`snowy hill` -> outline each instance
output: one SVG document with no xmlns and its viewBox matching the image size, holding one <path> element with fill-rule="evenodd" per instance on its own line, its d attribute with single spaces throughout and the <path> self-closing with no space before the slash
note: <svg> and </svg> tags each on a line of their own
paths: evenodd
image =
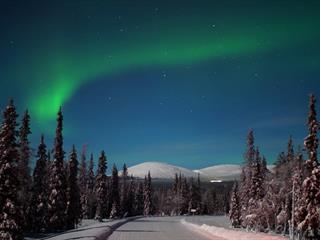
<svg viewBox="0 0 320 240">
<path fill-rule="evenodd" d="M 217 165 L 197 170 L 194 170 L 194 172 L 199 173 L 202 179 L 213 180 L 225 180 L 223 181 L 230 180 L 239 179 L 241 172 L 241 166 L 239 165 L 229 164 L 226 164 L 222 165 Z M 268 165 L 268 170 L 272 171 L 274 167 L 274 165 Z"/>
<path fill-rule="evenodd" d="M 196 173 L 191 170 L 185 168 L 172 165 L 164 163 L 156 162 L 146 162 L 128 168 L 128 172 L 130 176 L 131 174 L 135 177 L 144 178 L 145 175 L 150 171 L 152 178 L 169 179 L 173 179 L 176 173 L 180 173 L 181 171 L 181 174 L 187 177 L 196 177 L 197 175 Z"/>
<path fill-rule="evenodd" d="M 241 167 L 240 165 L 226 164 L 224 165 L 217 165 L 201 169 L 197 170 L 194 170 L 194 172 L 199 173 L 202 179 L 213 180 L 231 180 L 238 179 L 241 173 Z"/>
<path fill-rule="evenodd" d="M 197 177 L 199 172 L 201 180 L 207 181 L 218 180 L 227 181 L 237 179 L 239 179 L 241 172 L 241 165 L 229 164 L 217 165 L 197 170 L 192 170 L 185 168 L 165 163 L 157 162 L 146 162 L 128 168 L 129 175 L 140 178 L 144 178 L 146 174 L 150 171 L 152 178 L 163 179 L 173 179 L 176 173 L 178 174 L 180 173 L 185 176 L 189 178 L 190 177 Z M 272 171 L 274 166 L 269 164 L 268 169 Z"/>
</svg>

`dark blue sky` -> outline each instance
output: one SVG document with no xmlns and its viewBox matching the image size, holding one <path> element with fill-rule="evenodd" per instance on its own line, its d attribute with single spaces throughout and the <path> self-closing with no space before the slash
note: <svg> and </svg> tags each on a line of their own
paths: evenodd
<svg viewBox="0 0 320 240">
<path fill-rule="evenodd" d="M 130 1 L 73 1 L 45 3 L 21 3 L 4 1 L 0 6 L 1 11 L 0 26 L 4 36 L 0 41 L 0 89 L 2 110 L 10 96 L 14 97 L 21 115 L 25 107 L 30 109 L 32 121 L 32 146 L 37 147 L 41 132 L 45 134 L 49 147 L 52 146 L 55 128 L 55 116 L 58 106 L 62 105 L 65 118 L 65 149 L 68 153 L 73 142 L 80 151 L 83 144 L 88 144 L 88 152 L 93 152 L 97 158 L 99 152 L 104 148 L 110 163 L 133 165 L 145 161 L 160 161 L 192 168 L 199 168 L 217 164 L 242 163 L 247 131 L 251 128 L 255 130 L 256 141 L 269 163 L 273 163 L 278 153 L 285 149 L 288 138 L 292 135 L 296 144 L 302 144 L 306 131 L 308 96 L 311 92 L 320 95 L 320 59 L 319 54 L 320 4 L 315 1 L 304 2 L 286 1 L 257 2 L 245 1 L 205 1 L 183 4 L 179 1 L 139 1 L 134 4 Z"/>
</svg>

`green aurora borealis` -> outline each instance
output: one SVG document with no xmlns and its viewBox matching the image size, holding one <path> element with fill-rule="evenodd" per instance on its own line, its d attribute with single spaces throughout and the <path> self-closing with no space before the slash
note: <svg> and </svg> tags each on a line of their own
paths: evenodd
<svg viewBox="0 0 320 240">
<path fill-rule="evenodd" d="M 228 59 L 245 59 L 244 62 L 250 62 L 246 59 L 262 57 L 276 52 L 284 54 L 298 52 L 299 56 L 288 56 L 286 60 L 280 63 L 275 60 L 273 65 L 259 65 L 259 69 L 270 72 L 277 68 L 300 71 L 317 72 L 320 66 L 317 44 L 320 39 L 320 30 L 319 4 L 313 1 L 306 2 L 292 1 L 255 2 L 249 1 L 201 1 L 197 2 L 167 1 L 139 1 L 134 4 L 129 1 L 59 1 L 43 3 L 12 3 L 4 1 L 1 5 L 1 27 L 4 36 L 1 41 L 3 55 L 0 68 L 3 88 L 9 89 L 2 92 L 3 96 L 12 96 L 15 86 L 19 86 L 19 95 L 17 101 L 22 108 L 28 107 L 34 120 L 44 133 L 51 126 L 59 107 L 68 105 L 79 91 L 84 92 L 87 87 L 96 84 L 102 84 L 108 90 L 108 84 L 113 83 L 118 76 L 128 76 L 133 72 L 158 71 L 166 68 L 179 70 L 186 66 L 198 66 L 219 63 Z M 245 89 L 247 84 L 251 84 L 251 79 L 240 76 L 237 85 L 240 90 Z M 184 79 L 171 79 L 171 84 L 183 90 Z M 263 86 L 273 81 L 256 79 L 254 85 Z M 220 86 L 220 82 L 211 82 L 209 89 Z M 196 82 L 201 82 L 195 73 L 194 85 L 201 86 Z M 131 88 L 135 83 L 133 78 L 126 88 Z M 281 79 L 282 83 L 290 83 L 291 79 Z M 243 72 L 251 67 L 246 63 Z M 226 81 L 222 75 L 221 80 Z"/>
<path fill-rule="evenodd" d="M 117 34 L 105 34 L 105 40 L 97 41 L 96 36 L 91 29 L 83 30 L 79 33 L 70 29 L 59 29 L 57 33 L 50 33 L 50 29 L 44 29 L 45 33 L 49 30 L 48 41 L 44 47 L 33 42 L 35 51 L 32 60 L 22 67 L 25 75 L 32 79 L 28 84 L 32 85 L 42 81 L 41 85 L 35 84 L 27 99 L 27 103 L 33 115 L 42 122 L 54 118 L 58 108 L 71 98 L 76 91 L 85 84 L 102 75 L 106 76 L 132 70 L 140 67 L 191 64 L 208 60 L 215 60 L 223 57 L 260 54 L 272 50 L 307 44 L 320 36 L 320 32 L 315 30 L 320 28 L 320 21 L 314 21 L 313 16 L 303 16 L 305 19 L 288 19 L 284 16 L 273 16 L 271 20 L 259 19 L 255 21 L 236 21 L 238 17 L 231 19 L 223 26 L 216 24 L 206 24 L 210 19 L 208 15 L 203 16 L 197 15 L 182 23 L 170 16 L 172 23 L 167 20 L 158 22 L 157 31 L 151 34 L 148 30 L 153 28 L 144 22 L 143 30 L 124 32 L 122 40 Z M 106 32 L 108 32 L 108 26 L 103 26 Z M 31 33 L 37 30 L 31 29 Z M 101 24 L 97 20 L 96 24 Z"/>
</svg>

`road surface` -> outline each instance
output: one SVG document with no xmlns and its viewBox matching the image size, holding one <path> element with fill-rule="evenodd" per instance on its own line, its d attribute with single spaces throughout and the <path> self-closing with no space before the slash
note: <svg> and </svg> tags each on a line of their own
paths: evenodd
<svg viewBox="0 0 320 240">
<path fill-rule="evenodd" d="M 112 235 L 107 240 L 210 240 L 224 240 L 221 238 L 216 237 L 211 237 L 207 236 L 202 233 L 198 233 L 188 229 L 180 222 L 183 217 L 150 217 L 146 218 L 141 218 L 134 221 L 129 222 L 123 225 L 114 231 Z"/>
</svg>

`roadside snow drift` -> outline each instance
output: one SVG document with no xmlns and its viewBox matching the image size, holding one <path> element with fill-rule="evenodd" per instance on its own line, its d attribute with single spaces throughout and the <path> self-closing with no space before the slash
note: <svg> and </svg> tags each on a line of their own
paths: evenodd
<svg viewBox="0 0 320 240">
<path fill-rule="evenodd" d="M 208 236 L 212 236 L 212 239 L 216 239 L 215 237 L 221 238 L 227 240 L 287 240 L 288 238 L 280 236 L 276 236 L 263 233 L 243 232 L 245 231 L 236 230 L 221 228 L 222 227 L 209 226 L 205 224 L 201 225 L 197 225 L 192 223 L 186 222 L 184 219 L 180 222 L 184 225 L 189 229 L 204 235 Z"/>
<path fill-rule="evenodd" d="M 73 240 L 77 239 L 86 240 L 105 240 L 112 234 L 115 229 L 129 221 L 136 219 L 138 217 L 134 217 L 130 218 L 124 219 L 102 222 L 98 222 L 81 227 L 77 229 L 72 230 L 52 236 L 48 236 L 44 238 L 39 238 L 41 239 L 52 240 Z M 26 238 L 26 240 L 34 240 L 38 238 L 36 238 Z"/>
</svg>

